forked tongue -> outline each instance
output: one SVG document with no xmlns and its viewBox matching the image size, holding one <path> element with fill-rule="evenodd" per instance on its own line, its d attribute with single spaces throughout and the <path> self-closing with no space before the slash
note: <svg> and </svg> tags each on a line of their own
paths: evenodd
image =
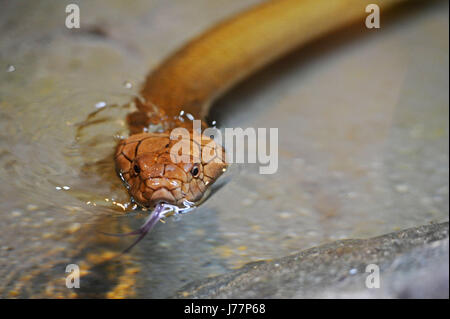
<svg viewBox="0 0 450 319">
<path fill-rule="evenodd" d="M 152 212 L 141 227 L 138 229 L 127 233 L 117 234 L 102 232 L 101 233 L 106 235 L 113 236 L 121 237 L 135 235 L 139 235 L 139 237 L 127 248 L 121 253 L 124 254 L 128 252 L 138 243 L 142 240 L 145 236 L 156 224 L 161 218 L 167 217 L 171 215 L 175 215 L 186 212 L 192 209 L 192 207 L 186 207 L 185 209 L 181 209 L 175 206 L 168 204 L 162 203 L 157 204 Z"/>
</svg>

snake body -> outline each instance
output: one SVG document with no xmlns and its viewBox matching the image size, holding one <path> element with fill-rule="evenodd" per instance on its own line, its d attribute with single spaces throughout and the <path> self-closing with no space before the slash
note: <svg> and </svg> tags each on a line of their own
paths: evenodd
<svg viewBox="0 0 450 319">
<path fill-rule="evenodd" d="M 275 0 L 263 3 L 220 23 L 191 41 L 160 64 L 147 78 L 141 92 L 144 101 L 136 100 L 138 110 L 128 116 L 131 136 L 119 144 L 115 158 L 117 170 L 123 179 L 131 196 L 141 205 L 151 207 L 160 202 L 164 202 L 179 205 L 184 201 L 194 202 L 199 200 L 207 189 L 222 173 L 227 165 L 219 156 L 213 162 L 203 162 L 191 157 L 192 162 L 177 164 L 172 162 L 169 155 L 174 142 L 169 138 L 170 130 L 175 127 L 191 128 L 191 123 L 180 118 L 180 113 L 190 114 L 197 119 L 204 119 L 212 102 L 231 87 L 260 68 L 292 50 L 330 32 L 358 21 L 363 25 L 367 14 L 366 7 L 372 1 L 352 0 Z M 382 9 L 404 0 L 383 0 L 378 4 Z M 158 133 L 145 132 L 149 126 L 161 124 L 162 129 Z M 191 135 L 191 146 L 203 148 L 203 142 L 195 146 Z M 216 155 L 224 151 L 217 145 Z M 201 140 L 209 138 L 203 135 Z M 203 127 L 208 126 L 203 121 Z"/>
</svg>

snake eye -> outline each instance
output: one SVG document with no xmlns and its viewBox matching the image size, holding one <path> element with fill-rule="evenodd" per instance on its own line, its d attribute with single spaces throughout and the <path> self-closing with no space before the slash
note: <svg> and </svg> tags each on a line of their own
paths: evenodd
<svg viewBox="0 0 450 319">
<path fill-rule="evenodd" d="M 138 174 L 140 173 L 140 168 L 136 163 L 133 168 L 137 175 Z"/>
<path fill-rule="evenodd" d="M 200 171 L 198 165 L 194 165 L 192 169 L 191 168 L 191 173 L 193 177 L 197 177 L 198 176 Z"/>
</svg>

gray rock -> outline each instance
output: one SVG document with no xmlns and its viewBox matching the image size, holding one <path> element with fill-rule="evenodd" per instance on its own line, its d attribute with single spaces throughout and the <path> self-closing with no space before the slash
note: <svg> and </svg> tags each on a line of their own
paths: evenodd
<svg viewBox="0 0 450 319">
<path fill-rule="evenodd" d="M 191 283 L 181 289 L 174 297 L 179 298 L 376 298 L 449 298 L 449 255 L 448 222 L 439 224 L 432 224 L 404 230 L 369 239 L 356 239 L 342 240 L 310 249 L 276 260 L 251 263 L 231 273 Z M 380 288 L 366 288 L 366 282 L 373 274 L 365 270 L 371 263 L 379 267 Z"/>
</svg>

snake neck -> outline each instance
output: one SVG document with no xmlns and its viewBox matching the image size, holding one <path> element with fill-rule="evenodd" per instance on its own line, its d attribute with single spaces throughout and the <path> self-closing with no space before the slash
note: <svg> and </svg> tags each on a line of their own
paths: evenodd
<svg viewBox="0 0 450 319">
<path fill-rule="evenodd" d="M 180 112 L 188 113 L 197 119 L 204 119 L 212 102 L 237 83 L 252 73 L 295 48 L 305 44 L 312 40 L 350 24 L 360 21 L 362 29 L 367 14 L 365 9 L 371 0 L 275 0 L 264 2 L 220 23 L 203 34 L 195 38 L 159 65 L 147 78 L 141 92 L 142 102 L 137 103 L 138 111 L 129 117 L 131 133 L 141 132 L 144 127 L 161 121 L 169 122 L 174 125 L 186 125 L 177 121 Z M 378 5 L 383 9 L 406 0 L 384 0 Z"/>
<path fill-rule="evenodd" d="M 166 108 L 157 106 L 148 102 L 142 102 L 140 99 L 136 98 L 135 103 L 137 110 L 127 115 L 127 123 L 130 131 L 130 135 L 139 134 L 145 132 L 150 132 L 169 133 L 175 128 L 185 128 L 189 131 L 193 132 L 193 120 L 200 120 L 200 127 L 202 131 L 209 126 L 204 116 L 200 116 L 201 112 L 188 112 L 181 108 L 170 108 L 168 113 Z M 204 106 L 199 106 L 198 109 L 208 109 Z"/>
</svg>

